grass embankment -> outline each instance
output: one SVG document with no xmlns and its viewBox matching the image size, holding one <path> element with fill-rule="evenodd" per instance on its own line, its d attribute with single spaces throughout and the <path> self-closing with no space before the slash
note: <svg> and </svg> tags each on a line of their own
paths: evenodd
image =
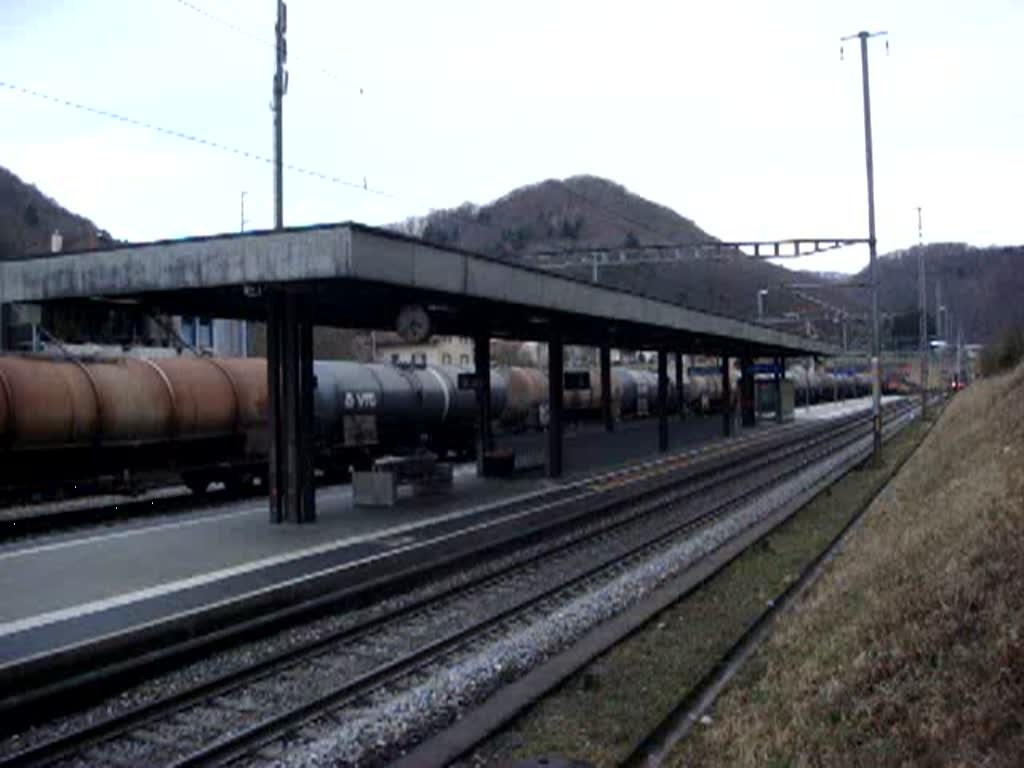
<svg viewBox="0 0 1024 768">
<path fill-rule="evenodd" d="M 782 593 L 807 565 L 882 486 L 898 462 L 914 450 L 925 430 L 917 421 L 885 446 L 882 466 L 852 472 L 720 572 L 701 589 L 657 616 L 652 622 L 596 660 L 476 752 L 464 765 L 501 764 L 504 759 L 549 754 L 566 755 L 602 766 L 615 765 L 628 756 L 635 745 L 669 713 L 686 693 L 696 686 L 766 607 L 767 602 Z"/>
<path fill-rule="evenodd" d="M 1017 766 L 1024 763 L 1024 368 L 975 384 L 953 401 L 920 449 L 874 504 L 842 554 L 804 600 L 780 626 L 714 708 L 712 725 L 700 729 L 672 755 L 671 765 L 958 765 Z"/>
</svg>

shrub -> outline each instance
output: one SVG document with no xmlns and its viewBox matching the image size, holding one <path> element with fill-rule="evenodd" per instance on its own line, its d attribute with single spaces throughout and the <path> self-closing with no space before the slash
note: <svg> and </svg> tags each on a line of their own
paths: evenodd
<svg viewBox="0 0 1024 768">
<path fill-rule="evenodd" d="M 1024 360 L 1024 327 L 1017 326 L 1005 329 L 994 343 L 987 345 L 982 352 L 980 360 L 982 375 L 987 376 L 995 375 L 1000 372 L 1012 369 Z"/>
</svg>

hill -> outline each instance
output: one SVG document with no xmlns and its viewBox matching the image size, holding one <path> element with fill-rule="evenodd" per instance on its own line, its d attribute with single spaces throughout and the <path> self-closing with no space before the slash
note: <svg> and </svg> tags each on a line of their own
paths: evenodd
<svg viewBox="0 0 1024 768">
<path fill-rule="evenodd" d="M 716 240 L 695 223 L 666 207 L 636 195 L 617 183 L 592 176 L 579 176 L 521 187 L 486 205 L 467 204 L 397 224 L 394 228 L 441 244 L 456 246 L 514 261 L 532 262 L 538 252 L 643 246 L 651 244 Z M 749 319 L 757 319 L 757 292 L 767 288 L 766 320 L 788 331 L 807 332 L 838 342 L 841 336 L 840 313 L 848 313 L 849 346 L 864 348 L 868 346 L 870 295 L 867 289 L 831 287 L 810 291 L 792 290 L 793 283 L 831 284 L 868 281 L 867 269 L 855 276 L 797 271 L 730 253 L 712 257 L 691 257 L 679 262 L 600 266 L 600 282 L 703 310 Z M 963 326 L 965 341 L 985 343 L 1009 325 L 1024 325 L 1024 304 L 1015 298 L 1024 294 L 1024 246 L 978 248 L 956 243 L 925 245 L 930 333 L 936 335 L 935 280 L 942 282 L 943 302 Z M 882 255 L 879 260 L 883 348 L 917 348 L 917 248 Z M 566 268 L 565 273 L 590 280 L 589 266 Z M 786 320 L 795 313 L 800 320 Z"/>
<path fill-rule="evenodd" d="M 936 283 L 941 285 L 942 302 L 953 314 L 955 325 L 962 326 L 965 341 L 983 343 L 993 341 L 1000 331 L 1010 326 L 1024 327 L 1024 304 L 1019 300 L 1024 293 L 1024 246 L 988 247 L 980 248 L 961 243 L 938 243 L 924 246 L 930 330 L 936 333 Z M 898 345 L 916 345 L 917 335 L 918 275 L 918 247 L 887 254 L 880 259 L 880 306 L 894 315 L 893 342 Z M 866 270 L 858 277 L 867 280 Z"/>
<path fill-rule="evenodd" d="M 636 195 L 617 183 L 593 176 L 577 176 L 562 180 L 549 180 L 515 190 L 487 205 L 466 204 L 454 209 L 438 211 L 394 225 L 396 229 L 444 245 L 457 246 L 512 261 L 530 263 L 538 252 L 641 246 L 655 244 L 718 240 L 691 221 L 670 209 Z M 839 332 L 830 312 L 782 286 L 809 280 L 806 274 L 730 252 L 715 256 L 691 256 L 680 262 L 600 266 L 599 282 L 707 311 L 751 319 L 757 317 L 757 292 L 767 288 L 766 313 L 787 330 L 805 332 L 810 317 L 814 332 L 828 338 L 838 338 Z M 830 289 L 814 294 L 827 304 L 863 313 L 862 303 L 843 289 Z M 591 268 L 583 266 L 564 269 L 564 273 L 590 280 Z M 801 319 L 784 320 L 788 313 L 799 313 Z"/>
<path fill-rule="evenodd" d="M 63 250 L 87 250 L 113 243 L 113 239 L 110 234 L 96 226 L 92 221 L 69 211 L 52 199 L 5 168 L 0 167 L 0 260 L 49 253 L 51 236 L 56 229 L 63 237 Z"/>
<path fill-rule="evenodd" d="M 467 204 L 398 223 L 392 228 L 445 245 L 455 246 L 512 261 L 531 263 L 539 252 L 716 240 L 693 221 L 604 178 L 577 176 L 562 180 L 551 179 L 514 190 L 489 204 Z M 787 287 L 795 283 L 835 284 L 849 279 L 843 275 L 803 273 L 729 252 L 716 256 L 688 257 L 679 262 L 600 266 L 599 282 L 703 310 L 748 319 L 757 319 L 757 292 L 767 289 L 765 321 L 790 332 L 809 332 L 836 342 L 840 340 L 839 310 L 850 313 L 849 338 L 851 348 L 867 346 L 868 291 L 836 287 L 800 292 Z M 944 301 L 963 325 L 967 340 L 985 342 L 1010 323 L 1024 324 L 1024 304 L 1016 300 L 1024 288 L 1024 246 L 977 248 L 962 244 L 937 244 L 924 247 L 928 265 L 931 324 L 934 329 L 934 279 L 941 279 Z M 62 232 L 65 251 L 87 250 L 115 242 L 111 235 L 89 220 L 73 213 L 5 168 L 0 168 L 0 259 L 48 253 L 53 230 Z M 917 269 L 916 248 L 882 256 L 880 306 L 890 316 L 882 329 L 886 346 L 915 347 L 917 342 Z M 590 280 L 591 268 L 579 266 L 564 269 L 564 273 Z"/>
</svg>

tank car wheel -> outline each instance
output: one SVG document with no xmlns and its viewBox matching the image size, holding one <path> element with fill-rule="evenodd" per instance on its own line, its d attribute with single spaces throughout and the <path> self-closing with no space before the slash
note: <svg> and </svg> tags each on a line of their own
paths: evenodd
<svg viewBox="0 0 1024 768">
<path fill-rule="evenodd" d="M 200 496 L 205 496 L 212 481 L 208 475 L 201 473 L 185 473 L 182 477 L 183 482 L 189 489 L 193 495 Z"/>
<path fill-rule="evenodd" d="M 253 479 L 248 473 L 232 473 L 224 478 L 224 483 L 226 491 L 231 497 L 241 497 L 247 495 L 253 488 Z"/>
<path fill-rule="evenodd" d="M 357 454 L 352 457 L 351 464 L 352 471 L 364 472 L 372 469 L 373 461 L 372 455 L 364 454 Z"/>
<path fill-rule="evenodd" d="M 325 482 L 332 485 L 337 484 L 346 484 L 351 482 L 351 471 L 349 465 L 331 464 L 323 469 L 323 477 Z"/>
</svg>

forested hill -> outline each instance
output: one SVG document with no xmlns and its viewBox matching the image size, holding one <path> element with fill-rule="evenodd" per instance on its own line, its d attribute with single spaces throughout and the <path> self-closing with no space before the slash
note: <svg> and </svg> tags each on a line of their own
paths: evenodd
<svg viewBox="0 0 1024 768">
<path fill-rule="evenodd" d="M 691 220 L 616 183 L 593 176 L 577 176 L 562 180 L 552 179 L 517 189 L 490 203 L 438 211 L 394 225 L 395 229 L 437 242 L 520 262 L 538 251 L 618 247 L 715 239 Z M 846 309 L 855 318 L 849 325 L 852 346 L 866 344 L 866 315 L 869 304 L 866 290 L 834 287 L 800 295 L 787 287 L 794 283 L 850 281 L 840 275 L 814 276 L 732 254 L 669 263 L 601 266 L 600 282 L 700 309 L 749 319 L 757 316 L 757 291 L 767 289 L 766 311 L 769 321 L 786 330 L 803 332 L 809 326 L 820 337 L 839 340 L 834 308 Z M 978 247 L 950 243 L 925 246 L 928 279 L 929 313 L 934 327 L 936 281 L 940 281 L 944 304 L 950 308 L 969 341 L 988 342 L 1004 327 L 1024 322 L 1024 246 Z M 61 231 L 64 251 L 86 250 L 114 243 L 112 236 L 87 219 L 68 210 L 36 188 L 0 166 L 0 260 L 48 253 L 52 231 Z M 917 250 L 882 255 L 880 307 L 887 315 L 882 334 L 892 343 L 915 347 L 917 320 Z M 589 280 L 590 268 L 582 267 L 568 272 Z M 853 280 L 867 280 L 866 271 Z"/>
<path fill-rule="evenodd" d="M 25 182 L 7 169 L 0 167 L 0 260 L 43 254 L 50 252 L 51 235 L 56 229 L 63 236 L 63 250 L 86 250 L 113 243 L 111 236 L 88 219 L 72 213 L 32 185 Z"/>
<path fill-rule="evenodd" d="M 979 248 L 960 243 L 938 243 L 924 246 L 929 319 L 933 333 L 936 314 L 936 293 L 941 292 L 942 303 L 952 312 L 954 325 L 962 327 L 965 341 L 983 343 L 993 340 L 1000 331 L 1011 326 L 1024 327 L 1024 246 L 995 246 Z M 896 341 L 916 341 L 918 294 L 918 251 L 917 247 L 903 251 L 887 254 L 880 259 L 880 306 L 895 317 L 893 333 Z M 867 280 L 866 269 L 859 277 Z"/>
<path fill-rule="evenodd" d="M 396 228 L 438 243 L 452 245 L 510 260 L 528 260 L 533 252 L 594 247 L 611 248 L 647 244 L 715 239 L 692 221 L 664 206 L 645 199 L 611 181 L 593 176 L 579 176 L 561 180 L 550 180 L 519 188 L 486 205 L 467 204 L 400 223 Z M 862 289 L 833 287 L 797 293 L 787 287 L 795 283 L 866 282 L 867 270 L 857 276 L 813 275 L 729 254 L 718 257 L 691 258 L 683 262 L 600 267 L 600 282 L 705 310 L 751 319 L 756 316 L 756 292 L 767 288 L 766 313 L 787 330 L 804 331 L 807 323 L 779 321 L 791 312 L 810 320 L 814 332 L 827 339 L 838 340 L 837 308 L 850 313 L 849 329 L 851 346 L 867 345 L 869 293 Z M 930 326 L 934 329 L 936 279 L 940 280 L 944 303 L 961 322 L 967 340 L 984 343 L 1007 326 L 1024 322 L 1024 246 L 976 248 L 963 244 L 926 245 Z M 880 259 L 881 279 L 880 307 L 885 315 L 882 330 L 886 343 L 911 348 L 917 345 L 917 265 L 916 250 L 883 255 Z M 587 279 L 591 271 L 583 266 L 569 273 Z"/>
<path fill-rule="evenodd" d="M 455 209 L 432 212 L 428 217 L 406 220 L 395 228 L 441 244 L 453 245 L 510 260 L 528 260 L 534 252 L 595 247 L 609 248 L 717 239 L 690 220 L 668 208 L 637 195 L 612 181 L 592 176 L 579 176 L 561 180 L 549 180 L 514 190 L 494 202 L 480 206 L 467 203 Z M 822 323 L 821 306 L 808 303 L 784 287 L 795 282 L 808 282 L 808 275 L 728 253 L 717 256 L 688 258 L 683 262 L 601 266 L 600 282 L 708 311 L 751 319 L 757 315 L 757 291 L 768 288 L 766 311 L 775 319 L 796 311 L 803 317 L 811 316 L 814 328 L 830 339 L 836 331 L 830 318 Z M 864 310 L 858 298 L 838 288 L 819 292 L 818 299 L 859 312 Z M 807 323 L 797 320 L 781 323 L 789 331 L 805 331 Z M 586 266 L 567 272 L 586 279 L 592 274 Z"/>
</svg>

